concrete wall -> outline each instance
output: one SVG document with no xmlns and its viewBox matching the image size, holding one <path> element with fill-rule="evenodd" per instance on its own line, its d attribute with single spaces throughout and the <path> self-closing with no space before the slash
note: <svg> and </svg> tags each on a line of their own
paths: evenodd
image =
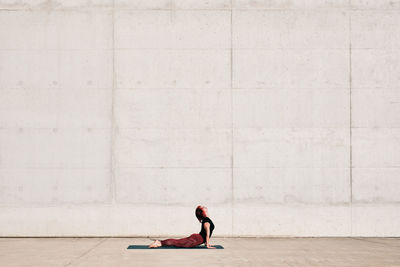
<svg viewBox="0 0 400 267">
<path fill-rule="evenodd" d="M 216 225 L 215 236 L 400 236 L 400 1 L 346 0 L 232 0 L 111 0 L 91 1 L 0 0 L 0 236 L 112 236 L 185 235 L 201 230 L 194 216 L 194 207 L 199 204 L 207 205 Z"/>
</svg>

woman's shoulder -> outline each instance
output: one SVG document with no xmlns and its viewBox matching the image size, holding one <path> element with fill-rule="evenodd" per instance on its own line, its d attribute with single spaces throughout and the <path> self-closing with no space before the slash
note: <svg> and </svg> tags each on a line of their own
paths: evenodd
<svg viewBox="0 0 400 267">
<path fill-rule="evenodd" d="M 207 222 L 211 222 L 212 224 L 212 220 L 208 217 L 204 218 L 202 221 L 203 223 Z"/>
</svg>

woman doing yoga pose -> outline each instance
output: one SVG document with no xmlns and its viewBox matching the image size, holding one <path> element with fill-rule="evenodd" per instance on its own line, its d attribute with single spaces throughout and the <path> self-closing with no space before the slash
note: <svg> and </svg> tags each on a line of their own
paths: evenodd
<svg viewBox="0 0 400 267">
<path fill-rule="evenodd" d="M 154 248 L 162 246 L 190 247 L 194 247 L 199 245 L 205 243 L 207 248 L 216 248 L 210 245 L 210 240 L 211 236 L 214 229 L 214 224 L 208 216 L 208 211 L 207 207 L 203 206 L 198 206 L 195 211 L 195 214 L 197 218 L 202 225 L 201 230 L 199 234 L 195 233 L 186 238 L 178 239 L 167 239 L 159 241 L 160 240 L 156 240 L 148 246 L 150 248 Z"/>
</svg>

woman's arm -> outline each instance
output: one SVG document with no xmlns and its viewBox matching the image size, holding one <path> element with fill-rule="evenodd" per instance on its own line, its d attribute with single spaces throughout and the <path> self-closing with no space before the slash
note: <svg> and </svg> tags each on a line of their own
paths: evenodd
<svg viewBox="0 0 400 267">
<path fill-rule="evenodd" d="M 206 231 L 206 244 L 207 248 L 216 248 L 212 246 L 211 247 L 209 240 L 210 242 L 210 236 L 209 238 L 210 232 L 210 223 L 206 222 L 205 224 L 204 222 L 204 226 Z"/>
</svg>

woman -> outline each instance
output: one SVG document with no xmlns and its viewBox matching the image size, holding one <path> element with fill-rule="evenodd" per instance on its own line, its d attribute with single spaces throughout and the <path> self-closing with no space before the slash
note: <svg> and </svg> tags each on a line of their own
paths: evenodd
<svg viewBox="0 0 400 267">
<path fill-rule="evenodd" d="M 208 211 L 207 207 L 203 206 L 198 206 L 195 211 L 195 214 L 197 218 L 202 225 L 201 230 L 199 234 L 194 233 L 188 237 L 180 239 L 169 239 L 158 241 L 160 240 L 155 240 L 151 245 L 150 243 L 149 248 L 154 248 L 162 246 L 190 247 L 194 247 L 199 245 L 205 243 L 207 248 L 216 248 L 210 245 L 210 240 L 211 236 L 214 229 L 214 224 L 208 216 Z"/>
</svg>

